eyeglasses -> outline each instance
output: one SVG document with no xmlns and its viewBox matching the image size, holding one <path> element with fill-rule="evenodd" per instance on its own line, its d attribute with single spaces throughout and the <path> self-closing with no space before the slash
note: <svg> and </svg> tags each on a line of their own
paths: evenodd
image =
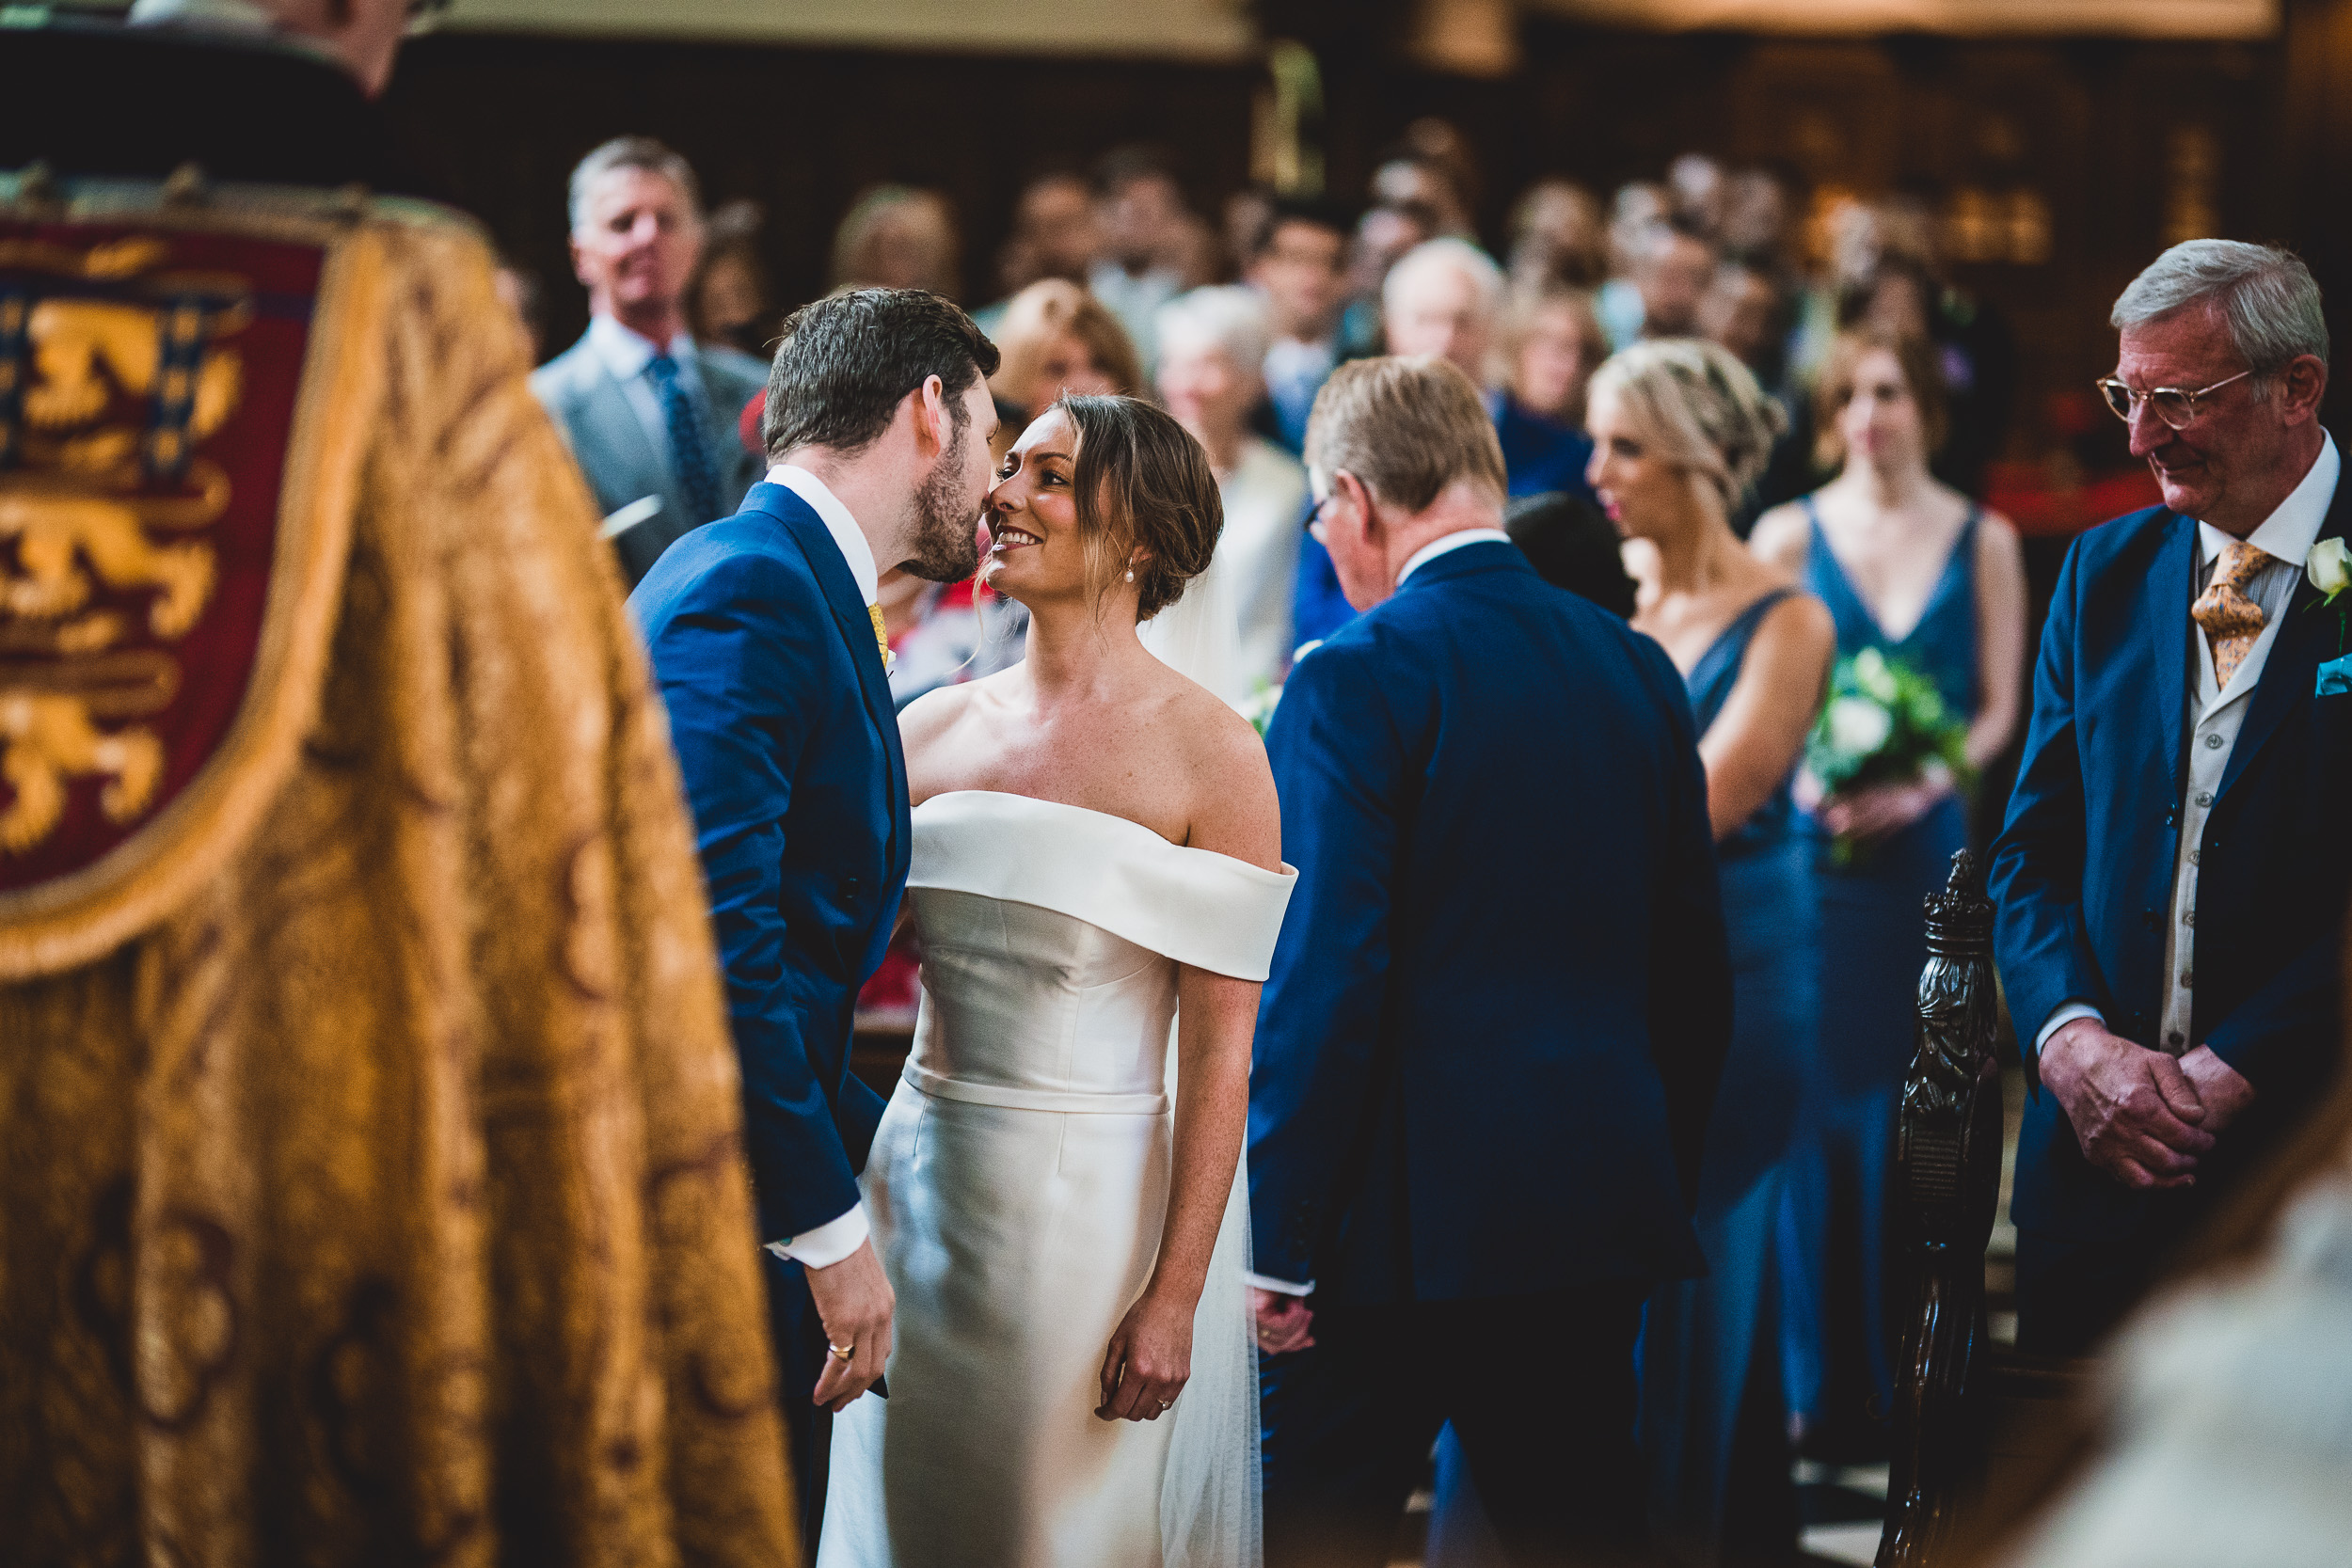
<svg viewBox="0 0 2352 1568">
<path fill-rule="evenodd" d="M 2184 429 L 2197 418 L 2197 400 L 2253 374 L 2250 369 L 2201 388 L 2192 390 L 2171 388 L 2159 388 L 2141 392 L 2112 377 L 2102 378 L 2095 383 L 2110 410 L 2121 420 L 2129 420 L 2137 404 L 2144 401 L 2163 424 L 2175 431 Z"/>
<path fill-rule="evenodd" d="M 1340 496 L 1335 486 L 1331 491 L 1314 504 L 1307 517 L 1305 524 L 1306 533 L 1319 544 L 1325 543 L 1323 524 L 1325 511 Z"/>
</svg>

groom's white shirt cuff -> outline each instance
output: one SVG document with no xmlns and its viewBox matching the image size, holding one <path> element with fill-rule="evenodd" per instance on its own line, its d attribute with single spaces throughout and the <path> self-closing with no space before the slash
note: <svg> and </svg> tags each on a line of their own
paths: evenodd
<svg viewBox="0 0 2352 1568">
<path fill-rule="evenodd" d="M 1246 1283 L 1252 1287 L 1272 1292 L 1299 1296 L 1305 1296 L 1312 1293 L 1314 1287 L 1313 1282 L 1300 1283 L 1279 1279 L 1252 1273 L 1245 1273 Z"/>
<path fill-rule="evenodd" d="M 843 556 L 865 604 L 870 608 L 879 602 L 878 569 L 871 546 L 849 509 L 815 474 L 796 465 L 779 464 L 771 467 L 766 480 L 794 492 L 816 512 Z"/>
<path fill-rule="evenodd" d="M 782 1241 L 768 1243 L 769 1249 L 779 1257 L 801 1262 L 806 1268 L 820 1269 L 843 1261 L 867 1242 L 870 1227 L 860 1204 L 834 1220 Z"/>
</svg>

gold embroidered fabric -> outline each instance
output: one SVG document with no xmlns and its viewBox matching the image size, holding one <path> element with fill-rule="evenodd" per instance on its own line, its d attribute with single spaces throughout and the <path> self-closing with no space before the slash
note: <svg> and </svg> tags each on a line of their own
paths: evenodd
<svg viewBox="0 0 2352 1568">
<path fill-rule="evenodd" d="M 337 228 L 291 453 L 273 597 L 236 730 L 181 798 L 115 852 L 104 896 L 0 904 L 0 1560 L 42 1564 L 797 1564 L 740 1133 L 738 1083 L 689 820 L 659 710 L 586 488 L 526 386 L 522 341 L 493 293 L 487 250 L 455 223 L 385 208 Z M 100 353 L 126 324 L 94 315 L 75 330 Z M 158 608 L 199 597 L 155 563 Z M 184 389 L 200 409 L 235 395 L 199 377 Z"/>
</svg>

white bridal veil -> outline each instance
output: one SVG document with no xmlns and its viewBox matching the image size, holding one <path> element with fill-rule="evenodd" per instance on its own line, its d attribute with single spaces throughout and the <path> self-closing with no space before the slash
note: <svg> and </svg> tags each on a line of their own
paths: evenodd
<svg viewBox="0 0 2352 1568">
<path fill-rule="evenodd" d="M 1247 1283 L 1250 1238 L 1246 1150 L 1229 1197 L 1196 1317 L 1190 1379 L 1168 1418 L 1175 1425 L 1160 1498 L 1164 1568 L 1258 1568 L 1263 1561 L 1258 1391 L 1254 1326 Z M 1146 646 L 1166 663 L 1230 703 L 1236 699 L 1240 661 L 1235 601 L 1219 551 L 1177 602 L 1137 629 Z M 1172 1037 L 1168 1058 L 1168 1092 L 1174 1101 L 1178 1054 Z"/>
</svg>

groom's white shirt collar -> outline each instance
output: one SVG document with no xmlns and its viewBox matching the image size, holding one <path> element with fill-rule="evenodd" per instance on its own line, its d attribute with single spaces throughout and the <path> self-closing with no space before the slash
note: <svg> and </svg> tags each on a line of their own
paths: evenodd
<svg viewBox="0 0 2352 1568">
<path fill-rule="evenodd" d="M 794 464 L 776 464 L 768 471 L 767 482 L 790 489 L 814 509 L 844 558 L 866 605 L 872 606 L 879 602 L 878 571 L 871 546 L 850 512 L 817 475 Z"/>
<path fill-rule="evenodd" d="M 1471 528 L 1443 535 L 1422 547 L 1406 562 L 1397 578 L 1398 589 L 1420 567 L 1454 550 L 1472 545 L 1490 542 L 1510 543 L 1509 535 L 1503 530 L 1493 528 Z"/>
</svg>

